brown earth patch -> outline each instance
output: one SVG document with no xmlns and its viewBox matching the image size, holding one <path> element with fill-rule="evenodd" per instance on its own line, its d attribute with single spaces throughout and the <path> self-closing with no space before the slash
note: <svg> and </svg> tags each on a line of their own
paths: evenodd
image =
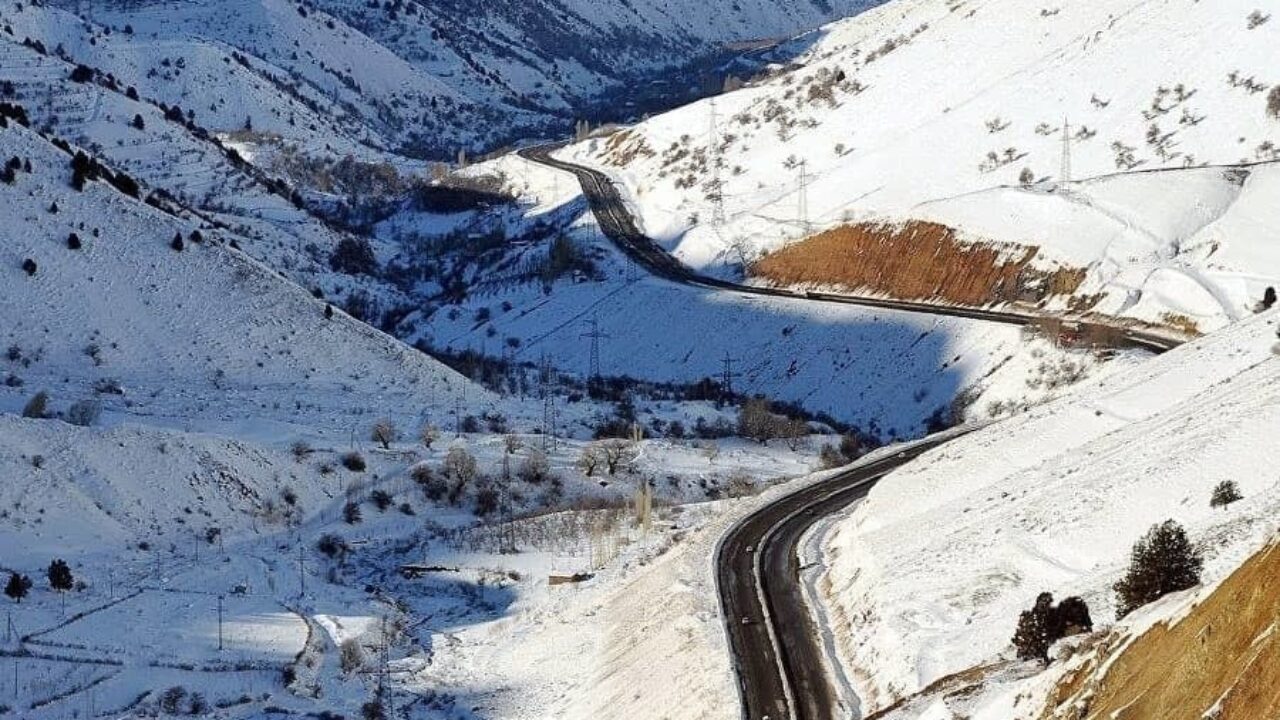
<svg viewBox="0 0 1280 720">
<path fill-rule="evenodd" d="M 657 155 L 649 145 L 645 137 L 631 130 L 623 130 L 610 135 L 605 144 L 604 157 L 607 162 L 615 166 L 624 167 L 629 165 L 639 157 L 651 158 Z"/>
<path fill-rule="evenodd" d="M 1280 545 L 1272 544 L 1239 567 L 1223 584 L 1176 624 L 1160 623 L 1129 644 L 1111 643 L 1120 650 L 1109 652 L 1104 647 L 1096 659 L 1058 685 L 1043 716 L 1047 720 L 1272 720 L 1280 717 L 1280 553 Z"/>
<path fill-rule="evenodd" d="M 834 228 L 767 255 L 752 266 L 750 274 L 779 285 L 834 285 L 854 291 L 867 291 L 905 300 L 941 300 L 956 304 L 978 306 L 1015 301 L 1038 302 L 1054 295 L 1071 295 L 1085 280 L 1085 269 L 1065 268 L 1049 271 L 1030 267 L 1039 247 L 989 242 L 974 243 L 961 240 L 953 228 L 933 222 L 911 221 L 899 224 L 861 223 Z"/>
</svg>

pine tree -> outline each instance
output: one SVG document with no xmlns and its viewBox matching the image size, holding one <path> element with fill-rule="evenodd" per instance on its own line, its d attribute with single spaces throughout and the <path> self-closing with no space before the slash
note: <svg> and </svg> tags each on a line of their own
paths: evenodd
<svg viewBox="0 0 1280 720">
<path fill-rule="evenodd" d="M 1152 527 L 1133 547 L 1127 575 L 1113 586 L 1117 594 L 1117 617 L 1122 618 L 1134 610 L 1167 594 L 1192 588 L 1199 583 L 1203 562 L 1201 554 L 1191 543 L 1184 528 L 1172 519 Z"/>
<path fill-rule="evenodd" d="M 23 271 L 29 276 L 33 276 L 36 274 L 38 267 L 35 261 L 30 258 L 28 258 L 23 261 L 22 267 Z"/>
<path fill-rule="evenodd" d="M 1042 592 L 1033 609 L 1021 612 L 1013 640 L 1013 644 L 1017 650 L 1017 657 L 1024 660 L 1037 659 L 1046 664 L 1049 662 L 1048 651 L 1051 644 L 1050 633 L 1050 617 L 1052 606 L 1052 596 Z"/>
<path fill-rule="evenodd" d="M 74 579 L 71 571 L 67 563 L 60 559 L 55 559 L 50 564 L 47 571 L 49 583 L 51 588 L 60 592 L 64 592 L 72 589 L 74 585 Z"/>
<path fill-rule="evenodd" d="M 141 114 L 136 114 L 132 122 L 133 127 L 138 130 L 145 130 L 145 122 Z"/>
<path fill-rule="evenodd" d="M 334 315 L 334 311 L 331 304 L 326 303 L 324 311 L 324 317 L 327 319 L 332 319 Z"/>
<path fill-rule="evenodd" d="M 185 244 L 180 232 L 176 233 L 170 245 L 173 250 L 180 252 L 184 250 Z"/>
<path fill-rule="evenodd" d="M 11 572 L 10 577 L 5 588 L 5 594 L 18 603 L 27 595 L 33 583 L 29 577 L 16 572 Z"/>
<path fill-rule="evenodd" d="M 72 250 L 80 250 L 82 246 L 81 238 L 75 233 L 73 232 L 69 234 L 67 241 L 67 247 Z"/>
<path fill-rule="evenodd" d="M 1216 485 L 1213 491 L 1211 499 L 1211 507 L 1215 508 L 1228 506 L 1232 503 L 1241 500 L 1242 496 L 1236 483 L 1231 480 L 1224 480 Z"/>
</svg>

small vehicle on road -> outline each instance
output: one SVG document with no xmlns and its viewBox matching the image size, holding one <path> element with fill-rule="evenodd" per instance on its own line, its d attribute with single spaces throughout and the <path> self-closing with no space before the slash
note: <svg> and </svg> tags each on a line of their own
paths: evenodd
<svg viewBox="0 0 1280 720">
<path fill-rule="evenodd" d="M 745 626 L 753 624 L 754 620 L 748 616 L 743 616 L 741 619 L 741 624 Z"/>
</svg>

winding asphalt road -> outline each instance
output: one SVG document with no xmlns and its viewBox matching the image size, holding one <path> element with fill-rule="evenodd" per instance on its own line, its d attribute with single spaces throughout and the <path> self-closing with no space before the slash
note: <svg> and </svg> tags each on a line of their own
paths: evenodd
<svg viewBox="0 0 1280 720">
<path fill-rule="evenodd" d="M 864 498 L 882 477 L 924 453 L 970 431 L 958 429 L 925 438 L 886 457 L 854 465 L 832 477 L 780 498 L 741 520 L 722 538 L 716 557 L 717 584 L 738 681 L 744 717 L 748 720 L 824 720 L 859 717 L 860 708 L 844 707 L 833 686 L 819 632 L 803 595 L 797 547 L 805 532 L 823 517 L 835 513 Z M 519 154 L 529 160 L 575 174 L 604 233 L 626 254 L 655 275 L 686 285 L 759 295 L 776 296 L 966 318 L 1024 326 L 1041 319 L 1034 315 L 873 297 L 803 292 L 741 285 L 701 275 L 684 266 L 639 230 L 617 189 L 609 178 L 598 171 L 552 158 L 551 154 L 560 144 L 522 149 Z M 1112 335 L 1118 347 L 1139 347 L 1159 353 L 1177 346 L 1179 341 L 1129 328 Z"/>
<path fill-rule="evenodd" d="M 640 231 L 619 190 L 608 176 L 596 170 L 554 158 L 551 153 L 562 147 L 561 143 L 520 149 L 518 154 L 528 160 L 574 174 L 579 181 L 589 205 L 604 234 L 633 260 L 653 274 L 684 285 L 732 291 L 739 293 L 887 309 L 938 316 L 957 317 L 1010 325 L 1030 326 L 1046 318 L 1039 315 L 1000 310 L 862 295 L 825 293 L 745 285 L 700 274 L 676 260 L 657 243 Z M 1117 330 L 1113 347 L 1146 349 L 1159 353 L 1180 345 L 1180 340 L 1130 327 L 1080 322 L 1081 333 L 1087 335 L 1091 329 Z"/>
</svg>

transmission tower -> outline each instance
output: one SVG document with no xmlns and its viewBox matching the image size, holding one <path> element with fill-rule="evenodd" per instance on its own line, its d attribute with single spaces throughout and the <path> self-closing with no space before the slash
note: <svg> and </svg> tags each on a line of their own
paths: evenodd
<svg viewBox="0 0 1280 720">
<path fill-rule="evenodd" d="M 461 438 L 462 434 L 462 430 L 464 406 L 464 398 L 465 388 L 463 388 L 457 397 L 455 403 L 455 437 Z"/>
<path fill-rule="evenodd" d="M 1060 184 L 1064 185 L 1071 182 L 1072 178 L 1071 147 L 1070 124 L 1064 116 L 1064 122 L 1062 132 L 1062 151 L 1060 175 Z"/>
<path fill-rule="evenodd" d="M 722 361 L 722 366 L 721 381 L 723 393 L 727 396 L 733 395 L 733 380 L 742 375 L 733 370 L 733 364 L 736 360 L 726 351 Z"/>
<path fill-rule="evenodd" d="M 543 451 L 555 451 L 557 447 L 558 434 L 557 433 L 557 410 L 555 402 L 555 396 L 549 393 L 544 396 L 543 419 Z"/>
<path fill-rule="evenodd" d="M 710 101 L 709 142 L 711 173 L 710 190 L 708 197 L 712 204 L 712 225 L 716 227 L 724 226 L 726 218 L 721 170 L 722 161 L 718 128 L 717 109 L 715 101 Z"/>
<path fill-rule="evenodd" d="M 591 331 L 580 336 L 591 340 L 590 346 L 589 377 L 590 380 L 598 380 L 601 376 L 600 349 L 600 339 L 607 339 L 611 336 L 603 332 L 599 329 L 599 324 L 597 316 L 593 316 L 590 322 Z"/>
</svg>

